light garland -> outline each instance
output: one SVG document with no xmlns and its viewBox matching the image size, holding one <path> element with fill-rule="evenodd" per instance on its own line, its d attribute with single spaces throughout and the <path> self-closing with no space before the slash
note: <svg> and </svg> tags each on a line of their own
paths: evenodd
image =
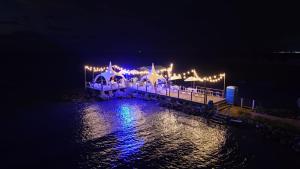
<svg viewBox="0 0 300 169">
<path fill-rule="evenodd" d="M 221 73 L 217 75 L 207 76 L 203 77 L 199 77 L 197 72 L 194 70 L 193 72 L 195 77 L 196 77 L 198 81 L 203 82 L 205 82 L 216 83 L 220 81 L 224 78 L 225 78 L 225 73 Z"/>
<path fill-rule="evenodd" d="M 216 74 L 216 75 L 200 77 L 195 69 L 192 69 L 185 72 L 176 74 L 177 73 L 173 73 L 173 76 L 179 77 L 183 79 L 187 79 L 187 76 L 193 74 L 197 81 L 204 82 L 216 83 L 221 81 L 221 80 L 225 78 L 225 73 Z M 133 70 L 126 69 L 117 65 L 113 65 L 112 67 L 120 72 L 124 74 L 131 75 L 144 75 L 149 73 L 149 71 L 148 70 L 142 71 L 137 70 L 133 69 Z M 165 68 L 157 70 L 157 73 L 161 74 L 161 75 L 166 72 L 167 72 L 167 75 L 164 75 L 164 77 L 171 77 L 172 75 L 173 67 L 173 63 L 171 63 L 168 68 Z M 89 66 L 87 65 L 83 68 L 85 68 L 85 70 L 96 72 L 103 72 L 107 70 L 109 68 L 107 67 L 99 67 Z"/>
<path fill-rule="evenodd" d="M 120 71 L 121 71 L 125 74 L 132 75 L 144 75 L 149 73 L 150 72 L 146 70 L 146 71 L 130 70 L 125 69 L 117 65 L 113 65 L 113 69 L 114 68 Z M 157 73 L 161 73 L 168 72 L 169 77 L 170 76 L 173 69 L 173 64 L 172 62 L 168 68 L 166 68 L 157 70 Z"/>
<path fill-rule="evenodd" d="M 102 72 L 108 69 L 108 67 L 101 67 L 87 66 L 86 64 L 85 68 L 86 70 L 96 72 Z"/>
<path fill-rule="evenodd" d="M 222 73 L 215 75 L 200 77 L 195 69 L 191 69 L 191 70 L 181 73 L 176 76 L 178 76 L 182 77 L 184 80 L 188 78 L 189 77 L 193 77 L 188 75 L 194 74 L 193 75 L 196 79 L 196 81 L 205 82 L 215 83 L 219 82 L 223 79 L 225 78 L 225 73 Z M 173 75 L 174 77 L 174 74 Z"/>
<path fill-rule="evenodd" d="M 113 65 L 113 68 L 117 69 L 124 74 L 133 75 L 144 75 L 149 73 L 149 71 L 140 71 L 133 69 L 134 70 L 129 70 L 121 67 L 117 65 Z"/>
</svg>

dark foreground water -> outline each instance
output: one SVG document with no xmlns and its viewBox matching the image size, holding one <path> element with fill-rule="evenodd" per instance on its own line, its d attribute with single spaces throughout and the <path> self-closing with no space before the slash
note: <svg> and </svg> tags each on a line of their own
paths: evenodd
<svg viewBox="0 0 300 169">
<path fill-rule="evenodd" d="M 17 117 L 11 116 L 1 127 L 6 130 L 1 134 L 2 138 L 1 150 L 5 153 L 1 159 L 3 163 L 1 168 L 14 168 L 18 167 L 27 168 L 300 168 L 299 155 L 278 143 L 267 140 L 253 129 L 228 127 L 209 123 L 203 118 L 160 107 L 154 102 L 132 99 L 124 100 L 113 100 L 100 102 L 78 103 L 61 103 L 51 104 L 19 110 L 18 114 L 23 114 Z"/>
</svg>

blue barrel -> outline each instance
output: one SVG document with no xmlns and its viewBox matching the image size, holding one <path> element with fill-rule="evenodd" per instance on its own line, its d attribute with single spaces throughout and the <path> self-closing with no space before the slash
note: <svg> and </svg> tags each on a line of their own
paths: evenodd
<svg viewBox="0 0 300 169">
<path fill-rule="evenodd" d="M 238 97 L 238 87 L 236 86 L 227 86 L 226 91 L 226 102 L 229 104 L 233 105 L 237 99 Z"/>
</svg>

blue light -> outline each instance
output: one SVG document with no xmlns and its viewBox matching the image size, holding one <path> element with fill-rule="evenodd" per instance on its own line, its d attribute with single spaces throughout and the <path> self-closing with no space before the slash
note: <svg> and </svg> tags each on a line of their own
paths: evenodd
<svg viewBox="0 0 300 169">
<path fill-rule="evenodd" d="M 137 137 L 136 132 L 136 128 L 135 123 L 136 122 L 135 109 L 131 106 L 133 105 L 122 104 L 119 108 L 117 113 L 120 121 L 121 127 L 120 131 L 116 132 L 116 138 L 118 139 L 118 143 L 116 147 L 120 154 L 119 153 L 119 158 L 126 161 L 129 158 L 133 155 L 138 153 L 141 147 L 143 146 L 144 142 L 143 140 Z"/>
<path fill-rule="evenodd" d="M 130 108 L 128 105 L 121 105 L 120 111 L 120 115 L 121 123 L 123 127 L 131 127 L 133 126 L 134 118 L 134 113 Z"/>
</svg>

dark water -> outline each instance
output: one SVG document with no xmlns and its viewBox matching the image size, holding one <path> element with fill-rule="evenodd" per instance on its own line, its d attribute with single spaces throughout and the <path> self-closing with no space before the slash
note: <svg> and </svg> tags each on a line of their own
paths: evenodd
<svg viewBox="0 0 300 169">
<path fill-rule="evenodd" d="M 228 127 L 209 123 L 203 118 L 160 107 L 154 102 L 132 99 L 127 100 L 113 100 L 100 102 L 80 103 L 57 103 L 19 110 L 24 116 L 17 118 L 11 117 L 3 126 L 6 130 L 2 133 L 4 144 L 0 147 L 5 154 L 2 158 L 4 168 L 24 167 L 35 168 L 295 168 L 300 167 L 299 156 L 288 148 L 266 139 L 253 129 Z"/>
</svg>

